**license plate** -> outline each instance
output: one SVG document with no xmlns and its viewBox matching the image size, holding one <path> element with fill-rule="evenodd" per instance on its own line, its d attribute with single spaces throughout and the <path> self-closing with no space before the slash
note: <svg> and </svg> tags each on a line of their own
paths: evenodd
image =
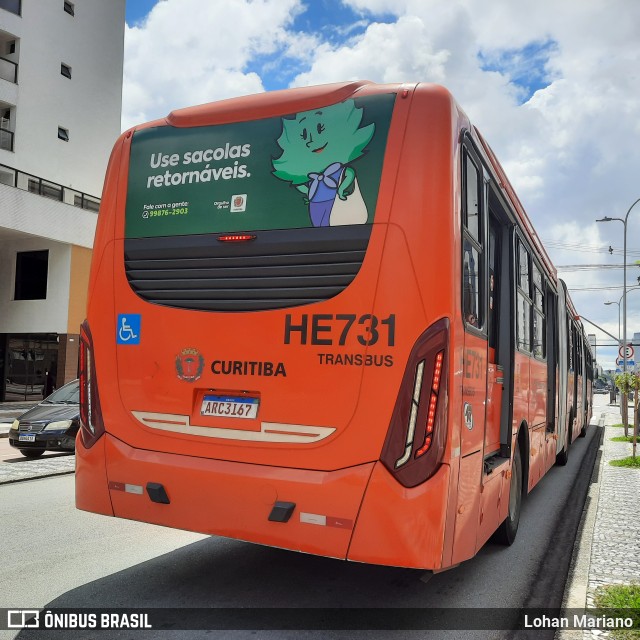
<svg viewBox="0 0 640 640">
<path fill-rule="evenodd" d="M 203 399 L 201 407 L 201 415 L 208 416 L 236 418 L 253 419 L 257 417 L 259 402 L 258 398 L 206 395 Z"/>
<path fill-rule="evenodd" d="M 35 442 L 35 438 L 36 438 L 35 434 L 27 434 L 25 435 L 19 435 L 19 439 L 18 437 L 19 442 Z"/>
</svg>

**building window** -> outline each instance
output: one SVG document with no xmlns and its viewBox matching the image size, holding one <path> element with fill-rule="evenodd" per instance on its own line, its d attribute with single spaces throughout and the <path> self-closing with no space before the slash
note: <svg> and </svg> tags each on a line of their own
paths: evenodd
<svg viewBox="0 0 640 640">
<path fill-rule="evenodd" d="M 72 70 L 70 66 L 63 63 L 61 63 L 61 75 L 62 75 L 70 79 L 71 79 L 72 75 Z"/>
<path fill-rule="evenodd" d="M 14 143 L 14 134 L 11 128 L 11 113 L 10 109 L 0 110 L 0 148 L 9 151 L 13 151 Z"/>
<path fill-rule="evenodd" d="M 74 16 L 75 14 L 75 8 L 74 10 L 75 5 L 71 2 L 70 2 L 66 0 L 64 2 L 64 11 L 68 13 L 69 15 Z"/>
<path fill-rule="evenodd" d="M 48 268 L 48 250 L 39 251 L 17 252 L 16 259 L 15 300 L 41 300 L 46 299 L 47 290 Z"/>
<path fill-rule="evenodd" d="M 21 0 L 0 0 L 0 8 L 11 12 L 17 15 L 21 16 Z"/>
<path fill-rule="evenodd" d="M 16 50 L 16 41 L 14 40 L 7 43 L 7 53 L 8 55 L 15 54 Z"/>
<path fill-rule="evenodd" d="M 69 130 L 62 127 L 58 127 L 58 138 L 61 140 L 69 142 Z"/>
<path fill-rule="evenodd" d="M 48 182 L 42 179 L 30 178 L 28 181 L 28 191 L 32 193 L 36 193 L 42 196 L 50 198 L 59 201 L 63 201 L 63 187 L 55 183 Z"/>
<path fill-rule="evenodd" d="M 82 208 L 89 211 L 98 213 L 100 205 L 100 201 L 89 196 L 83 194 L 81 195 L 74 195 L 74 206 Z"/>
</svg>

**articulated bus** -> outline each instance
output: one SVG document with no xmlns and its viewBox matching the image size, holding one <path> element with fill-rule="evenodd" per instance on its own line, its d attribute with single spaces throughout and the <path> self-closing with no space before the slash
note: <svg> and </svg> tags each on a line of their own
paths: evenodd
<svg viewBox="0 0 640 640">
<path fill-rule="evenodd" d="M 127 130 L 116 143 L 108 167 L 95 240 L 86 320 L 80 333 L 81 427 L 77 443 L 76 504 L 82 510 L 353 561 L 442 571 L 472 557 L 491 536 L 511 545 L 518 529 L 522 500 L 556 462 L 566 463 L 570 443 L 587 429 L 591 408 L 592 356 L 575 308 L 493 152 L 447 90 L 437 85 L 354 82 L 272 92 L 173 111 L 168 117 Z"/>
</svg>

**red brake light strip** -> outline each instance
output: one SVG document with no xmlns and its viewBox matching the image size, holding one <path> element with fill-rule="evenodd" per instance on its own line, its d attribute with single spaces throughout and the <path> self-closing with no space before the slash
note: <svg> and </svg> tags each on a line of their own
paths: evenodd
<svg viewBox="0 0 640 640">
<path fill-rule="evenodd" d="M 437 408 L 438 396 L 438 392 L 440 385 L 444 355 L 444 351 L 440 351 L 436 356 L 434 364 L 434 370 L 426 425 L 425 432 L 425 439 L 422 446 L 418 450 L 414 456 L 417 458 L 425 454 L 431 446 L 432 442 L 432 436 L 434 428 Z"/>
</svg>

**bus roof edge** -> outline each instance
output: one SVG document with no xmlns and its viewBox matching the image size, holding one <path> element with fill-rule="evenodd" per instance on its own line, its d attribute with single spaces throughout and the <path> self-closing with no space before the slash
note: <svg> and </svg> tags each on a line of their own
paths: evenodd
<svg viewBox="0 0 640 640">
<path fill-rule="evenodd" d="M 231 98 L 201 105 L 172 111 L 167 118 L 167 123 L 174 127 L 201 126 L 278 116 L 286 112 L 292 113 L 312 109 L 317 104 L 318 106 L 340 102 L 349 98 L 362 87 L 373 83 L 369 81 L 354 81 L 264 92 L 259 94 Z"/>
</svg>

